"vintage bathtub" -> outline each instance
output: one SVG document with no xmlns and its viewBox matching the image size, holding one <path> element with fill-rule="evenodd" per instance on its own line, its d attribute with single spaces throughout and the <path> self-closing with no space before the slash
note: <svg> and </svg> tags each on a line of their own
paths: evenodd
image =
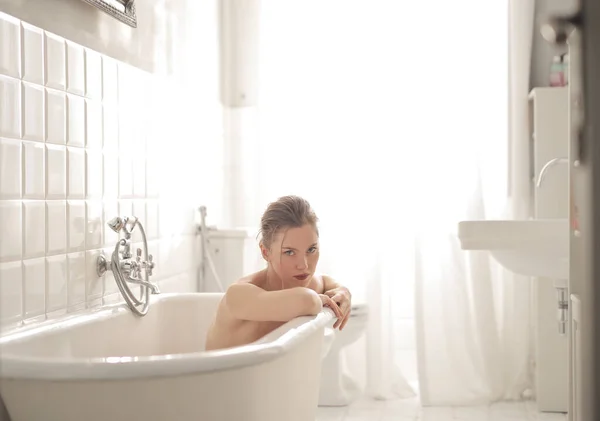
<svg viewBox="0 0 600 421">
<path fill-rule="evenodd" d="M 321 361 L 333 339 L 332 331 L 327 327 L 333 320 L 332 312 L 326 309 L 316 316 L 296 318 L 253 344 L 221 351 L 204 351 L 205 335 L 222 293 L 155 294 L 148 314 L 141 318 L 134 315 L 123 305 L 102 308 L 6 334 L 0 338 L 0 393 L 13 421 L 130 421 L 207 420 L 314 421 L 318 402 Z"/>
</svg>

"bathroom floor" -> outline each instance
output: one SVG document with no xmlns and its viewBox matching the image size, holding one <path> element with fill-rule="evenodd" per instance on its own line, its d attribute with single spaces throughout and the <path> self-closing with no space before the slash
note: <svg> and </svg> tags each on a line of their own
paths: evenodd
<svg viewBox="0 0 600 421">
<path fill-rule="evenodd" d="M 542 413 L 537 413 L 535 402 L 499 403 L 488 406 L 476 407 L 447 407 L 421 408 L 418 398 L 393 401 L 380 401 L 364 398 L 345 408 L 323 407 L 318 408 L 317 421 L 449 421 L 453 420 L 472 421 L 566 421 L 566 414 Z"/>
</svg>

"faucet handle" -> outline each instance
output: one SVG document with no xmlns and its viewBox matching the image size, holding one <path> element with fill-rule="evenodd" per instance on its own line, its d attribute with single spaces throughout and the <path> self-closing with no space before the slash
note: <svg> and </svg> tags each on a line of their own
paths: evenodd
<svg viewBox="0 0 600 421">
<path fill-rule="evenodd" d="M 149 277 L 150 275 L 151 277 L 153 269 L 155 265 L 153 261 L 153 257 L 151 253 L 148 257 L 148 261 L 146 264 L 146 269 Z"/>
</svg>

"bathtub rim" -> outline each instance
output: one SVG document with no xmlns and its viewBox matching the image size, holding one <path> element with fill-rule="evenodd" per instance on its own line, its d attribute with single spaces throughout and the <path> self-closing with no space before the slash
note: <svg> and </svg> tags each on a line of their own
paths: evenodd
<svg viewBox="0 0 600 421">
<path fill-rule="evenodd" d="M 193 375 L 235 369 L 265 363 L 286 354 L 300 345 L 316 331 L 327 326 L 335 316 L 330 309 L 325 308 L 315 316 L 304 316 L 293 319 L 262 338 L 248 345 L 219 350 L 177 354 L 167 354 L 137 357 L 54 358 L 20 356 L 3 352 L 2 347 L 40 335 L 50 334 L 52 331 L 65 329 L 82 324 L 97 322 L 107 319 L 124 315 L 131 312 L 123 302 L 75 313 L 27 327 L 18 328 L 4 333 L 0 337 L 0 381 L 15 380 L 52 380 L 56 381 L 81 380 L 121 380 L 181 375 Z M 165 300 L 188 299 L 201 294 L 208 294 L 212 295 L 221 293 L 169 293 L 153 295 L 150 310 L 155 302 Z"/>
</svg>

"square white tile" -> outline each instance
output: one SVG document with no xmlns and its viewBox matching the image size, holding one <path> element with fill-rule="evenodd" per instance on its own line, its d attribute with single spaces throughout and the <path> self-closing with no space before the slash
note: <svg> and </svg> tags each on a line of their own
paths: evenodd
<svg viewBox="0 0 600 421">
<path fill-rule="evenodd" d="M 160 182 L 158 174 L 159 164 L 159 158 L 152 157 L 148 157 L 146 161 L 146 196 L 149 198 L 158 198 L 160 190 Z"/>
<path fill-rule="evenodd" d="M 46 199 L 66 199 L 67 191 L 67 156 L 66 152 L 67 150 L 65 146 L 46 144 L 47 173 L 46 174 L 47 180 Z"/>
<path fill-rule="evenodd" d="M 46 251 L 47 255 L 59 254 L 67 252 L 67 216 L 66 201 L 46 201 L 47 213 L 47 235 L 46 239 L 47 243 Z"/>
<path fill-rule="evenodd" d="M 85 189 L 86 185 L 85 180 L 86 173 L 85 172 L 85 158 L 84 149 L 80 148 L 75 148 L 67 147 L 67 170 L 68 178 L 67 182 L 68 188 L 68 199 L 85 199 Z"/>
<path fill-rule="evenodd" d="M 35 142 L 24 142 L 23 143 L 24 166 L 23 181 L 23 197 L 29 199 L 45 199 L 45 146 L 43 143 Z"/>
<path fill-rule="evenodd" d="M 101 151 L 87 149 L 86 152 L 87 193 L 87 197 L 97 199 L 102 197 L 103 191 L 103 155 Z"/>
<path fill-rule="evenodd" d="M 117 62 L 109 57 L 104 56 L 102 57 L 103 75 L 103 102 L 111 104 L 116 104 L 118 101 L 118 69 Z"/>
<path fill-rule="evenodd" d="M 119 118 L 117 104 L 103 104 L 103 146 L 105 151 L 118 152 L 119 148 Z"/>
<path fill-rule="evenodd" d="M 133 200 L 133 206 L 132 215 L 138 218 L 141 223 L 146 231 L 147 236 L 147 221 L 145 201 L 143 200 Z M 135 230 L 132 235 L 132 241 L 141 243 L 143 241 L 140 230 Z"/>
<path fill-rule="evenodd" d="M 133 194 L 133 162 L 131 157 L 122 154 L 119 158 L 119 198 L 131 198 Z"/>
<path fill-rule="evenodd" d="M 85 250 L 86 219 L 86 213 L 85 202 L 81 200 L 70 201 L 67 202 L 68 224 L 68 246 L 70 252 Z"/>
<path fill-rule="evenodd" d="M 21 198 L 22 168 L 21 141 L 9 139 L 0 138 L 0 161 L 2 164 L 0 167 L 0 199 L 17 199 Z"/>
<path fill-rule="evenodd" d="M 118 212 L 120 216 L 124 217 L 133 215 L 133 201 L 131 200 L 120 200 L 119 203 L 119 212 Z"/>
<path fill-rule="evenodd" d="M 85 95 L 85 56 L 83 47 L 70 41 L 66 42 L 67 50 L 66 60 L 67 62 L 67 92 L 82 96 Z"/>
<path fill-rule="evenodd" d="M 44 85 L 44 52 L 43 48 L 44 40 L 44 35 L 41 29 L 23 22 L 22 24 L 23 32 L 23 53 L 22 57 L 23 65 L 23 80 L 40 85 Z"/>
<path fill-rule="evenodd" d="M 86 77 L 85 76 L 86 84 L 86 96 L 98 100 L 102 100 L 102 62 L 101 55 L 96 52 L 86 48 L 85 53 Z"/>
<path fill-rule="evenodd" d="M 0 75 L 0 98 L 2 98 L 2 107 L 0 107 L 0 136 L 11 138 L 21 138 L 21 96 L 22 98 L 21 82 L 17 79 L 12 78 Z"/>
<path fill-rule="evenodd" d="M 0 263 L 0 278 L 3 282 L 0 282 L 0 319 L 3 325 L 11 325 L 22 320 L 22 307 L 23 297 L 22 292 L 23 280 L 22 261 L 6 263 Z"/>
<path fill-rule="evenodd" d="M 132 110 L 128 110 L 125 104 L 120 103 L 119 122 L 119 152 L 121 155 L 126 154 L 132 154 L 135 149 L 134 136 L 135 136 L 136 128 L 135 123 L 132 118 Z"/>
<path fill-rule="evenodd" d="M 21 40 L 20 21 L 4 13 L 0 13 L 0 39 L 2 42 L 0 50 L 0 74 L 2 74 L 16 78 L 21 78 Z"/>
<path fill-rule="evenodd" d="M 64 39 L 46 31 L 45 34 L 45 56 L 46 64 L 45 68 L 46 78 L 46 86 L 64 91 L 66 88 L 66 49 Z"/>
<path fill-rule="evenodd" d="M 63 145 L 66 143 L 67 123 L 67 103 L 66 94 L 63 92 L 48 88 L 46 90 L 46 108 L 47 112 L 46 131 L 46 141 L 49 143 L 59 144 Z"/>
<path fill-rule="evenodd" d="M 8 261 L 22 259 L 22 201 L 0 201 L 0 231 L 2 234 L 2 241 L 0 241 L 0 261 Z"/>
<path fill-rule="evenodd" d="M 146 217 L 147 219 L 145 223 L 147 233 L 148 241 L 153 240 L 158 238 L 158 223 L 159 219 L 158 212 L 158 201 L 151 200 L 146 202 Z"/>
<path fill-rule="evenodd" d="M 86 120 L 87 122 L 86 127 L 87 131 L 86 142 L 86 147 L 98 149 L 102 148 L 103 129 L 102 118 L 102 104 L 97 100 L 86 99 Z"/>
<path fill-rule="evenodd" d="M 84 98 L 71 94 L 67 94 L 67 144 L 70 146 L 76 146 L 83 147 L 85 144 L 85 137 L 86 133 L 85 126 L 85 102 Z"/>
<path fill-rule="evenodd" d="M 104 306 L 105 305 L 111 305 L 115 304 L 124 303 L 124 299 L 120 293 L 116 293 L 110 294 L 105 293 L 105 294 L 102 300 Z"/>
<path fill-rule="evenodd" d="M 142 198 L 146 197 L 146 161 L 140 157 L 140 159 L 133 159 L 133 193 L 134 197 L 138 198 Z"/>
<path fill-rule="evenodd" d="M 89 249 L 101 248 L 103 244 L 102 241 L 102 225 L 103 207 L 101 201 L 86 201 L 87 218 L 86 243 L 86 249 L 91 250 Z"/>
<path fill-rule="evenodd" d="M 105 200 L 103 203 L 103 219 L 102 224 L 104 244 L 106 246 L 114 246 L 117 240 L 116 234 L 112 230 L 108 225 L 107 222 L 111 220 L 111 219 L 120 215 L 119 212 L 118 202 L 115 200 Z"/>
<path fill-rule="evenodd" d="M 109 296 L 113 294 L 121 295 L 113 275 L 112 271 L 106 271 L 103 277 L 104 279 L 104 297 Z M 103 248 L 103 254 L 105 258 L 109 259 L 114 249 L 114 241 L 110 247 Z M 105 304 L 109 301 L 105 300 Z M 121 297 L 118 299 L 122 299 L 122 295 Z"/>
<path fill-rule="evenodd" d="M 104 189 L 104 197 L 108 199 L 117 199 L 119 194 L 119 162 L 118 157 L 115 153 L 104 153 L 103 160 L 103 171 L 104 181 L 103 185 Z"/>
<path fill-rule="evenodd" d="M 45 123 L 44 119 L 45 111 L 45 92 L 43 87 L 25 82 L 23 82 L 23 138 L 26 139 L 42 142 L 45 140 L 44 127 Z"/>
<path fill-rule="evenodd" d="M 126 109 L 130 110 L 130 106 L 136 103 L 137 99 L 144 93 L 140 81 L 143 73 L 126 63 L 120 62 L 118 64 L 118 84 L 119 104 L 125 105 Z"/>
<path fill-rule="evenodd" d="M 46 257 L 46 261 L 47 299 L 47 312 L 50 312 L 65 308 L 67 307 L 67 281 L 68 277 L 67 256 L 65 253 L 60 255 Z"/>
<path fill-rule="evenodd" d="M 98 277 L 96 270 L 97 259 L 102 253 L 102 249 L 97 249 L 95 250 L 88 250 L 86 253 L 86 300 L 89 301 L 96 299 L 101 298 L 104 292 L 104 280 L 102 277 Z"/>
<path fill-rule="evenodd" d="M 23 260 L 24 288 L 25 297 L 24 301 L 25 305 L 24 310 L 24 318 L 30 318 L 39 316 L 45 314 L 46 274 L 45 256 L 40 258 L 27 260 Z"/>
<path fill-rule="evenodd" d="M 85 260 L 85 252 L 79 252 L 77 253 L 71 253 L 67 255 L 68 266 L 67 303 L 68 311 L 76 311 L 85 307 L 85 275 L 86 271 Z"/>
<path fill-rule="evenodd" d="M 27 259 L 45 256 L 46 240 L 46 210 L 44 201 L 25 201 L 23 204 L 23 219 L 24 237 L 23 258 Z"/>
</svg>

